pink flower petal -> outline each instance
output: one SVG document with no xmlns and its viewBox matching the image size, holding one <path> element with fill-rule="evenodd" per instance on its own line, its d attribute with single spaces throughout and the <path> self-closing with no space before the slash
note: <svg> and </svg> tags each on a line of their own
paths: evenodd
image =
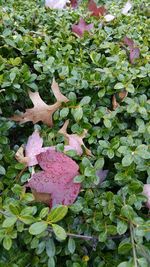
<svg viewBox="0 0 150 267">
<path fill-rule="evenodd" d="M 96 3 L 92 0 L 89 0 L 88 8 L 90 12 L 91 11 L 92 12 L 92 16 L 98 16 L 96 17 L 103 16 L 106 12 L 106 10 L 104 6 L 97 7 Z"/>
<path fill-rule="evenodd" d="M 89 32 L 93 27 L 93 24 L 86 24 L 86 22 L 82 19 L 84 18 L 80 18 L 79 23 L 77 24 L 73 24 L 72 27 L 72 32 L 76 33 L 79 37 L 82 37 L 83 36 L 85 31 Z"/>
<path fill-rule="evenodd" d="M 133 64 L 134 64 L 134 60 L 139 58 L 140 54 L 140 49 L 136 47 L 132 47 L 134 48 L 130 48 L 130 63 Z"/>
</svg>

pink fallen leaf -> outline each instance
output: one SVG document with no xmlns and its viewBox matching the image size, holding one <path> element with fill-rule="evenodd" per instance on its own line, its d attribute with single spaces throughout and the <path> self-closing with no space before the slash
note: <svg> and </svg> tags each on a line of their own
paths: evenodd
<svg viewBox="0 0 150 267">
<path fill-rule="evenodd" d="M 26 112 L 20 115 L 14 115 L 11 119 L 18 122 L 23 123 L 30 121 L 32 121 L 34 124 L 40 121 L 41 121 L 47 125 L 49 126 L 53 126 L 53 113 L 61 107 L 62 102 L 68 102 L 69 100 L 61 93 L 57 83 L 56 84 L 55 79 L 53 79 L 52 85 L 51 87 L 54 94 L 57 100 L 57 101 L 55 104 L 51 105 L 47 105 L 41 98 L 38 92 L 32 93 L 34 92 L 29 91 L 29 97 L 31 100 L 34 106 L 33 108 L 29 109 L 26 110 Z"/>
<path fill-rule="evenodd" d="M 105 179 L 108 173 L 108 170 L 105 170 L 101 169 L 97 171 L 96 174 L 99 178 L 99 183 L 101 184 Z"/>
<path fill-rule="evenodd" d="M 72 8 L 77 8 L 78 4 L 78 0 L 71 0 L 70 3 Z"/>
<path fill-rule="evenodd" d="M 26 186 L 31 188 L 35 194 L 36 199 L 38 200 L 38 194 L 41 202 L 43 196 L 39 194 L 39 193 L 46 194 L 45 198 L 47 202 L 47 200 L 50 194 L 50 205 L 53 206 L 59 204 L 69 205 L 73 203 L 78 195 L 80 190 L 80 184 L 73 183 L 73 180 L 76 175 L 79 175 L 79 168 L 75 161 L 72 160 L 72 159 L 60 152 L 52 151 L 47 151 L 42 153 L 37 156 L 38 161 L 39 165 L 45 170 L 37 173 L 34 173 L 29 181 Z"/>
<path fill-rule="evenodd" d="M 135 59 L 138 59 L 140 55 L 140 49 L 137 47 L 132 47 L 134 48 L 130 48 L 130 57 L 129 55 L 130 59 L 130 63 L 133 64 L 134 64 Z"/>
<path fill-rule="evenodd" d="M 37 158 L 36 156 L 41 153 L 44 152 L 48 151 L 47 150 L 51 151 L 55 151 L 56 150 L 56 146 L 46 147 L 42 147 L 43 143 L 43 139 L 40 136 L 38 131 L 36 131 L 30 136 L 29 137 L 27 143 L 24 150 L 24 146 L 21 146 L 16 153 L 15 156 L 18 162 L 22 163 L 29 167 L 29 166 L 33 166 L 37 164 L 38 164 Z M 64 147 L 64 152 L 75 149 L 74 148 L 68 145 L 67 145 L 65 146 Z"/>
<path fill-rule="evenodd" d="M 65 139 L 67 145 L 68 145 L 74 149 L 74 151 L 75 149 L 78 155 L 82 155 L 83 151 L 82 146 L 83 146 L 87 155 L 91 155 L 91 151 L 89 149 L 88 150 L 84 144 L 83 140 L 85 137 L 87 133 L 87 129 L 86 131 L 85 129 L 82 135 L 73 134 L 69 134 L 67 133 L 67 129 L 69 122 L 69 120 L 67 120 L 64 124 L 62 128 L 59 131 L 59 133 L 63 135 Z"/>
<path fill-rule="evenodd" d="M 32 166 L 37 164 L 36 154 L 37 155 L 41 153 L 41 151 L 43 143 L 43 139 L 40 137 L 39 132 L 35 131 L 28 139 L 28 141 L 25 147 L 25 155 L 27 159 L 28 157 L 28 166 Z"/>
<path fill-rule="evenodd" d="M 93 24 L 86 24 L 86 23 L 83 18 L 80 18 L 79 23 L 77 24 L 73 24 L 72 27 L 72 32 L 76 34 L 77 36 L 82 37 L 84 34 L 84 32 L 88 32 L 93 28 Z"/>
<path fill-rule="evenodd" d="M 129 57 L 131 65 L 132 64 L 134 64 L 135 59 L 138 59 L 140 55 L 140 50 L 137 46 L 136 48 L 136 45 L 132 39 L 127 37 L 126 35 L 123 40 L 123 43 L 127 46 L 129 47 L 130 53 Z"/>
<path fill-rule="evenodd" d="M 123 40 L 123 43 L 128 46 L 131 47 L 135 46 L 134 45 L 134 41 L 130 38 L 129 39 L 126 35 Z"/>
<path fill-rule="evenodd" d="M 89 0 L 88 8 L 90 12 L 91 10 L 91 15 L 94 16 L 98 17 L 101 16 L 105 15 L 106 11 L 105 7 L 103 6 L 97 7 L 96 3 L 92 0 Z"/>
<path fill-rule="evenodd" d="M 37 156 L 38 163 L 40 166 L 44 171 L 49 171 L 49 169 L 52 175 L 54 171 L 54 175 L 56 174 L 61 177 L 61 175 L 67 178 L 63 178 L 65 179 L 71 179 L 69 178 L 69 174 L 70 172 L 73 176 L 74 175 L 78 172 L 79 167 L 76 163 L 75 161 L 74 161 L 69 157 L 63 153 L 55 151 L 50 150 L 46 150 L 48 151 L 41 153 L 38 155 Z M 66 182 L 69 182 L 71 180 L 66 180 Z"/>
<path fill-rule="evenodd" d="M 128 1 L 123 8 L 121 12 L 122 14 L 127 15 L 130 10 L 132 7 L 132 5 L 130 1 Z"/>
<path fill-rule="evenodd" d="M 45 0 L 45 6 L 48 8 L 57 9 L 61 9 L 65 8 L 66 4 L 68 1 L 69 0 Z"/>
<path fill-rule="evenodd" d="M 143 189 L 143 193 L 148 199 L 146 203 L 146 205 L 150 210 L 150 184 L 145 184 Z"/>
</svg>

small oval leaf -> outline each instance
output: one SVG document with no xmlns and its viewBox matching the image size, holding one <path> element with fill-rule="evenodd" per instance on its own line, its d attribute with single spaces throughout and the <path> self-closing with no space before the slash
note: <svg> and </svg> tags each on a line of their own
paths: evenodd
<svg viewBox="0 0 150 267">
<path fill-rule="evenodd" d="M 39 222 L 37 222 L 31 225 L 29 229 L 29 233 L 32 235 L 36 235 L 40 234 L 46 230 L 47 228 L 47 223 L 43 221 Z"/>
</svg>

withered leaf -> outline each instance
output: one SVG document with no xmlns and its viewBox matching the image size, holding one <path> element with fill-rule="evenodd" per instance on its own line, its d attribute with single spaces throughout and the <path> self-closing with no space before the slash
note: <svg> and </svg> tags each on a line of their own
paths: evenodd
<svg viewBox="0 0 150 267">
<path fill-rule="evenodd" d="M 106 10 L 104 6 L 97 7 L 96 2 L 95 4 L 94 0 L 89 0 L 88 8 L 90 12 L 91 10 L 91 15 L 93 16 L 100 17 L 98 16 L 103 16 L 106 12 Z"/>
<path fill-rule="evenodd" d="M 118 108 L 120 106 L 116 99 L 116 97 L 117 96 L 113 95 L 112 100 L 112 104 L 113 110 L 117 110 L 115 109 Z"/>
<path fill-rule="evenodd" d="M 129 93 L 125 90 L 122 91 L 118 93 L 120 94 L 118 94 L 121 101 L 125 100 L 124 99 L 128 94 Z"/>
<path fill-rule="evenodd" d="M 92 23 L 90 24 L 86 24 L 86 23 L 83 18 L 80 18 L 80 19 L 78 24 L 73 24 L 72 27 L 72 32 L 74 32 L 78 37 L 82 37 L 84 34 L 84 32 L 88 32 L 93 28 L 93 24 Z"/>
<path fill-rule="evenodd" d="M 88 150 L 84 144 L 83 140 L 85 137 L 87 133 L 87 129 L 86 131 L 85 129 L 82 135 L 73 134 L 69 134 L 67 133 L 67 129 L 69 122 L 69 120 L 67 120 L 64 124 L 62 128 L 59 131 L 59 133 L 63 135 L 65 139 L 67 145 L 68 145 L 73 148 L 72 149 L 76 150 L 77 154 L 80 155 L 83 153 L 82 145 L 85 149 L 85 151 L 87 155 L 91 155 L 91 151 L 89 149 Z"/>
<path fill-rule="evenodd" d="M 26 112 L 20 115 L 14 115 L 11 119 L 18 122 L 23 123 L 30 121 L 32 121 L 34 124 L 40 121 L 41 121 L 47 125 L 49 126 L 53 126 L 53 117 L 52 119 L 53 114 L 56 110 L 60 108 L 62 102 L 68 102 L 69 100 L 61 93 L 58 85 L 55 80 L 54 78 L 51 86 L 53 93 L 55 96 L 57 100 L 57 101 L 55 104 L 51 105 L 47 105 L 41 98 L 38 92 L 32 93 L 34 92 L 29 91 L 29 96 L 34 106 L 34 107 L 30 109 L 26 109 Z"/>
<path fill-rule="evenodd" d="M 38 163 L 43 170 L 39 172 L 33 174 L 31 178 L 26 185 L 26 187 L 30 187 L 37 201 L 41 201 L 45 203 L 49 203 L 50 206 L 55 206 L 53 205 L 60 204 L 69 205 L 73 203 L 78 195 L 80 191 L 80 187 L 81 187 L 80 183 L 74 183 L 73 180 L 76 175 L 79 175 L 79 166 L 70 158 L 63 153 L 54 151 L 47 151 L 42 153 L 37 156 Z"/>
</svg>

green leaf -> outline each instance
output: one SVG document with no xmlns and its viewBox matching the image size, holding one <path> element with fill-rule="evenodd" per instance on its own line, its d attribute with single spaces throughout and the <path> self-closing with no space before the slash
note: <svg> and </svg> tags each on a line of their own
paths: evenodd
<svg viewBox="0 0 150 267">
<path fill-rule="evenodd" d="M 0 175 L 5 175 L 6 173 L 5 168 L 4 167 L 0 165 Z"/>
<path fill-rule="evenodd" d="M 3 246 L 6 250 L 10 250 L 10 249 L 12 245 L 12 240 L 9 236 L 5 236 L 3 240 Z"/>
<path fill-rule="evenodd" d="M 120 83 L 117 83 L 114 87 L 114 89 L 118 89 L 116 90 L 123 89 L 125 87 L 122 83 L 118 82 Z"/>
<path fill-rule="evenodd" d="M 48 267 L 55 267 L 55 262 L 53 257 L 50 257 L 48 260 Z"/>
<path fill-rule="evenodd" d="M 105 118 L 104 120 L 104 124 L 106 128 L 111 128 L 112 125 L 110 120 Z"/>
<path fill-rule="evenodd" d="M 12 83 L 16 77 L 16 72 L 11 72 L 10 75 L 10 79 Z"/>
<path fill-rule="evenodd" d="M 90 103 L 91 99 L 91 97 L 89 96 L 85 96 L 85 98 L 84 96 L 80 102 L 81 107 L 82 106 L 87 105 Z"/>
<path fill-rule="evenodd" d="M 79 183 L 83 182 L 85 178 L 84 175 L 77 175 L 79 176 L 75 176 L 74 181 L 74 183 Z"/>
<path fill-rule="evenodd" d="M 133 84 L 129 84 L 126 86 L 126 90 L 131 93 L 134 93 L 135 89 Z"/>
<path fill-rule="evenodd" d="M 2 227 L 7 228 L 11 227 L 16 223 L 17 219 L 17 217 L 9 217 L 5 219 L 2 225 Z"/>
<path fill-rule="evenodd" d="M 107 239 L 107 232 L 105 231 L 101 233 L 100 233 L 98 237 L 98 240 L 101 242 L 105 242 Z"/>
<path fill-rule="evenodd" d="M 25 224 L 30 224 L 34 222 L 35 220 L 33 216 L 29 215 L 21 215 L 23 216 L 19 216 L 19 219 Z"/>
<path fill-rule="evenodd" d="M 133 161 L 133 155 L 129 154 L 128 154 L 124 156 L 122 160 L 122 165 L 125 167 L 131 165 L 131 164 Z"/>
<path fill-rule="evenodd" d="M 9 206 L 9 210 L 10 210 L 12 214 L 17 215 L 19 215 L 19 211 L 18 207 L 11 203 Z"/>
<path fill-rule="evenodd" d="M 134 217 L 134 211 L 132 207 L 128 205 L 126 205 L 122 207 L 121 210 L 121 215 L 125 217 L 129 220 L 132 220 Z"/>
<path fill-rule="evenodd" d="M 128 226 L 127 222 L 119 220 L 118 219 L 117 226 L 117 233 L 120 235 L 124 234 L 126 232 L 128 228 Z"/>
<path fill-rule="evenodd" d="M 46 230 L 47 228 L 47 223 L 43 221 L 39 222 L 37 222 L 31 225 L 29 229 L 29 233 L 32 235 L 36 235 L 40 234 Z"/>
<path fill-rule="evenodd" d="M 124 241 L 120 243 L 118 249 L 118 253 L 123 255 L 129 253 L 129 250 L 130 252 L 132 248 L 132 244 L 129 242 L 122 240 Z"/>
<path fill-rule="evenodd" d="M 75 252 L 76 244 L 73 238 L 69 238 L 68 243 L 68 249 L 71 254 L 73 254 Z"/>
<path fill-rule="evenodd" d="M 66 118 L 68 116 L 69 112 L 69 108 L 63 108 L 60 112 L 60 117 L 62 118 Z"/>
<path fill-rule="evenodd" d="M 67 236 L 67 235 L 64 229 L 60 226 L 56 224 L 52 224 L 52 227 L 54 232 L 56 236 L 59 240 L 65 240 Z"/>
<path fill-rule="evenodd" d="M 81 108 L 80 106 L 76 108 L 71 110 L 71 112 L 76 122 L 79 122 L 83 116 L 83 112 L 82 107 Z"/>
<path fill-rule="evenodd" d="M 50 257 L 54 257 L 55 255 L 56 249 L 55 251 L 55 246 L 54 242 L 52 238 L 49 238 L 46 242 L 46 252 L 49 258 Z"/>
<path fill-rule="evenodd" d="M 146 159 L 150 159 L 150 152 L 148 150 L 148 146 L 144 145 L 140 145 L 136 148 L 135 153 L 141 157 L 141 158 Z"/>
<path fill-rule="evenodd" d="M 104 159 L 105 158 L 101 157 L 95 162 L 95 169 L 98 170 L 102 169 L 104 165 L 105 161 L 104 163 Z"/>
<path fill-rule="evenodd" d="M 46 207 L 42 209 L 39 215 L 39 216 L 41 219 L 45 218 L 48 214 L 49 213 L 49 209 L 50 208 Z"/>
<path fill-rule="evenodd" d="M 47 220 L 48 222 L 55 223 L 63 219 L 66 215 L 68 211 L 68 207 L 63 205 L 59 205 L 59 206 L 51 210 L 50 214 L 48 215 Z"/>
<path fill-rule="evenodd" d="M 121 263 L 116 267 L 136 267 L 131 263 L 126 261 Z"/>
</svg>

